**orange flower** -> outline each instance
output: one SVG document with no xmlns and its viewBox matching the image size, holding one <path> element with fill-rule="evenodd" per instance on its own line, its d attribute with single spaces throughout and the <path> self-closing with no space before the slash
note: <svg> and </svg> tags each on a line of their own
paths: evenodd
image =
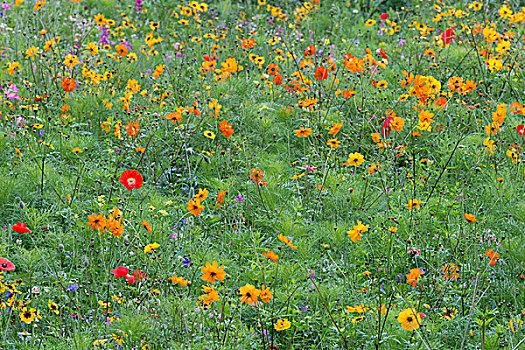
<svg viewBox="0 0 525 350">
<path fill-rule="evenodd" d="M 184 280 L 184 278 L 182 277 L 180 277 L 175 274 L 174 275 L 174 276 L 168 278 L 168 280 L 174 284 L 178 284 L 182 286 L 183 287 L 187 286 L 189 282 L 188 280 Z"/>
<path fill-rule="evenodd" d="M 187 204 L 187 210 L 190 211 L 191 214 L 195 216 L 199 216 L 204 208 L 205 207 L 198 202 L 195 202 L 192 198 Z"/>
<path fill-rule="evenodd" d="M 232 128 L 232 124 L 229 124 L 225 118 L 223 121 L 219 123 L 219 129 L 223 135 L 227 138 L 229 138 L 234 133 L 234 129 Z"/>
<path fill-rule="evenodd" d="M 352 97 L 357 94 L 357 92 L 353 90 L 343 90 L 342 93 L 343 97 L 345 100 Z"/>
<path fill-rule="evenodd" d="M 478 220 L 475 216 L 475 215 L 467 213 L 464 213 L 463 215 L 467 221 L 467 222 L 474 223 L 472 222 L 477 222 Z"/>
<path fill-rule="evenodd" d="M 444 277 L 453 281 L 457 279 L 459 276 L 458 271 L 460 270 L 459 269 L 454 263 L 450 262 L 442 267 L 441 269 L 444 273 Z"/>
<path fill-rule="evenodd" d="M 255 286 L 248 284 L 244 285 L 246 286 L 241 287 L 238 294 L 240 295 L 241 304 L 244 303 L 251 305 L 257 302 L 261 291 L 256 288 Z"/>
<path fill-rule="evenodd" d="M 412 287 L 415 287 L 417 285 L 419 277 L 423 274 L 422 270 L 418 268 L 413 268 L 415 269 L 411 269 L 409 274 L 406 275 L 407 281 L 407 283 L 412 285 Z"/>
<path fill-rule="evenodd" d="M 485 254 L 490 259 L 489 262 L 491 266 L 495 266 L 497 264 L 497 260 L 501 257 L 500 256 L 498 253 L 494 252 L 494 248 L 491 249 L 486 251 Z"/>
<path fill-rule="evenodd" d="M 255 45 L 255 39 L 253 38 L 248 39 L 242 38 L 242 42 L 241 47 L 245 49 L 253 48 Z"/>
<path fill-rule="evenodd" d="M 128 135 L 132 137 L 136 137 L 139 132 L 139 122 L 138 120 L 136 121 L 129 121 L 127 125 L 125 127 L 126 130 Z"/>
<path fill-rule="evenodd" d="M 289 237 L 282 235 L 284 234 L 279 234 L 278 237 L 279 240 L 284 243 L 292 249 L 296 250 L 298 247 L 293 245 L 290 238 L 287 238 Z"/>
<path fill-rule="evenodd" d="M 361 72 L 364 68 L 364 62 L 362 59 L 349 55 L 352 56 L 347 58 L 345 55 L 345 60 L 343 64 L 345 67 L 353 73 Z"/>
<path fill-rule="evenodd" d="M 104 216 L 103 213 L 99 214 L 93 213 L 93 215 L 88 215 L 88 221 L 86 224 L 91 227 L 92 231 L 96 229 L 100 231 L 105 229 L 107 220 Z"/>
<path fill-rule="evenodd" d="M 343 122 L 338 121 L 338 122 L 333 124 L 328 134 L 333 135 L 334 138 L 338 133 L 342 127 L 343 126 Z"/>
<path fill-rule="evenodd" d="M 217 196 L 217 203 L 221 203 L 224 204 L 224 198 L 227 193 L 227 191 L 225 191 L 221 190 Z"/>
<path fill-rule="evenodd" d="M 262 255 L 271 260 L 275 262 L 278 262 L 279 257 L 276 253 L 271 250 L 270 249 L 267 253 L 263 252 Z"/>
<path fill-rule="evenodd" d="M 145 229 L 146 229 L 149 234 L 151 234 L 152 230 L 152 226 L 151 225 L 148 221 L 144 220 L 141 223 Z"/>
<path fill-rule="evenodd" d="M 216 280 L 223 281 L 226 275 L 226 273 L 224 270 L 224 266 L 219 267 L 217 261 L 213 261 L 211 265 L 208 261 L 205 265 L 201 267 L 201 271 L 203 274 L 203 276 L 201 276 L 201 279 L 208 282 L 209 283 L 214 283 L 215 281 Z"/>
<path fill-rule="evenodd" d="M 263 180 L 264 176 L 264 171 L 258 168 L 252 168 L 250 172 L 250 178 L 257 186 L 261 186 L 260 185 L 268 187 L 268 184 Z"/>
<path fill-rule="evenodd" d="M 209 192 L 207 189 L 203 189 L 199 188 L 199 192 L 194 196 L 195 201 L 198 203 L 199 203 L 204 200 L 207 199 Z"/>
<path fill-rule="evenodd" d="M 305 129 L 302 125 L 298 130 L 294 130 L 294 132 L 295 136 L 300 137 L 305 137 L 309 136 L 312 132 L 312 129 L 310 128 Z"/>
<path fill-rule="evenodd" d="M 119 56 L 124 57 L 126 57 L 127 56 L 129 51 L 127 47 L 125 45 L 121 44 L 117 45 L 116 44 L 115 48 Z"/>
</svg>

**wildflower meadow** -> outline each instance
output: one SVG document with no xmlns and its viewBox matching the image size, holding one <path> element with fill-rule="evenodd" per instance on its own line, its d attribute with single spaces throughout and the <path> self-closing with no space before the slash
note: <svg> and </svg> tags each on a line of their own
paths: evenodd
<svg viewBox="0 0 525 350">
<path fill-rule="evenodd" d="M 0 12 L 0 349 L 251 349 L 274 350 L 313 349 L 444 349 L 525 350 L 525 159 L 525 7 L 521 0 L 202 0 L 2 0 Z"/>
</svg>

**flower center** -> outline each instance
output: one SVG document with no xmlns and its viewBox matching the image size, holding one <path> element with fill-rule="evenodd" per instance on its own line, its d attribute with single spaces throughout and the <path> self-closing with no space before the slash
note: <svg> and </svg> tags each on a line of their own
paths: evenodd
<svg viewBox="0 0 525 350">
<path fill-rule="evenodd" d="M 129 178 L 127 181 L 128 185 L 134 185 L 136 182 L 137 181 L 133 178 Z"/>
<path fill-rule="evenodd" d="M 412 317 L 408 317 L 407 320 L 410 324 L 413 320 Z"/>
</svg>

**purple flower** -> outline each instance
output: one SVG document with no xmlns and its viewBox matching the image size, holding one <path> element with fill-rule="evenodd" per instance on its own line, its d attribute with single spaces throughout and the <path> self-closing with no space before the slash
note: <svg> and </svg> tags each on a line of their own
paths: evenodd
<svg viewBox="0 0 525 350">
<path fill-rule="evenodd" d="M 241 202 L 244 200 L 244 199 L 240 193 L 238 196 L 239 197 L 234 198 L 236 201 Z"/>
<path fill-rule="evenodd" d="M 73 291 L 73 292 L 78 290 L 79 286 L 76 284 L 69 284 L 69 286 L 67 288 L 68 291 Z"/>
<path fill-rule="evenodd" d="M 187 258 L 184 258 L 182 262 L 184 265 L 181 266 L 184 268 L 189 268 L 191 263 L 191 260 Z"/>
<path fill-rule="evenodd" d="M 135 5 L 137 12 L 140 12 L 142 9 L 142 0 L 135 0 Z"/>
</svg>

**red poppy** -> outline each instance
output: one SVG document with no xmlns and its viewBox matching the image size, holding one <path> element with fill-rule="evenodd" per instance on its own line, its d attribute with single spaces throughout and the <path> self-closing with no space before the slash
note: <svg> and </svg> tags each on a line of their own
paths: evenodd
<svg viewBox="0 0 525 350">
<path fill-rule="evenodd" d="M 521 124 L 516 127 L 518 128 L 516 128 L 520 136 L 521 134 L 522 136 L 525 135 L 525 125 Z"/>
<path fill-rule="evenodd" d="M 384 59 L 388 59 L 388 55 L 387 57 L 386 52 L 383 48 L 380 48 L 377 53 Z"/>
<path fill-rule="evenodd" d="M 212 53 L 211 56 L 207 54 L 205 54 L 203 55 L 203 59 L 209 62 L 212 61 L 217 60 L 218 56 L 216 54 Z"/>
<path fill-rule="evenodd" d="M 446 30 L 445 31 L 441 36 L 442 39 L 445 44 L 449 44 L 451 42 L 456 39 L 454 31 L 454 28 L 450 28 Z"/>
<path fill-rule="evenodd" d="M 76 83 L 74 79 L 72 78 L 64 77 L 61 84 L 64 89 L 65 92 L 70 92 L 74 91 L 76 87 Z"/>
<path fill-rule="evenodd" d="M 390 121 L 394 119 L 390 117 L 389 117 L 387 118 L 386 118 L 382 126 L 382 132 L 384 137 L 387 138 L 390 134 L 391 130 Z"/>
<path fill-rule="evenodd" d="M 135 279 L 140 281 L 141 280 L 145 278 L 145 272 L 141 270 L 134 270 L 132 274 Z"/>
<path fill-rule="evenodd" d="M 130 275 L 124 277 L 126 278 L 128 283 L 131 284 L 133 284 L 136 280 L 136 278 L 134 276 Z"/>
<path fill-rule="evenodd" d="M 35 98 L 35 101 L 39 102 L 48 97 L 47 94 L 42 95 L 44 96 L 37 95 Z"/>
<path fill-rule="evenodd" d="M 384 13 L 380 15 L 380 19 L 384 20 L 388 19 L 388 13 Z"/>
<path fill-rule="evenodd" d="M 25 234 L 33 232 L 26 227 L 26 223 L 17 222 L 17 224 L 10 227 L 14 230 L 14 231 L 20 234 Z"/>
<path fill-rule="evenodd" d="M 142 187 L 143 183 L 143 178 L 141 174 L 137 171 L 135 170 L 127 170 L 122 173 L 122 174 L 119 179 L 120 183 L 121 183 L 125 186 L 128 191 L 130 191 L 133 189 L 139 189 Z"/>
<path fill-rule="evenodd" d="M 0 270 L 5 271 L 14 271 L 15 269 L 15 267 L 13 263 L 7 259 L 2 257 L 0 257 Z"/>
<path fill-rule="evenodd" d="M 120 266 L 116 268 L 118 269 L 114 269 L 110 271 L 116 278 L 124 277 L 127 278 L 129 270 L 128 268 L 123 266 Z"/>
</svg>

